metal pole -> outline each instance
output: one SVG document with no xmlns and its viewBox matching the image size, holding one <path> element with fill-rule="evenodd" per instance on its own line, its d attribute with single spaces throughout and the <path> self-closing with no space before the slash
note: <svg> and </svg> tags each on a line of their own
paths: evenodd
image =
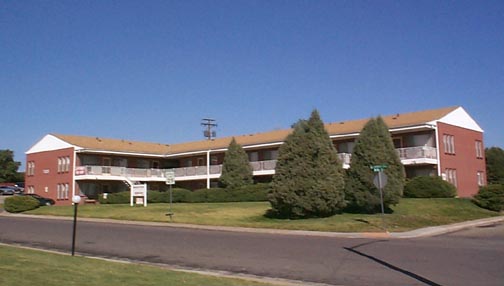
<svg viewBox="0 0 504 286">
<path fill-rule="evenodd" d="M 383 191 L 382 178 L 383 170 L 380 170 L 378 174 L 378 178 L 380 194 L 381 207 L 382 215 L 382 222 L 384 230 L 388 233 L 387 228 L 385 221 L 384 205 L 383 198 Z"/>
<path fill-rule="evenodd" d="M 73 228 L 72 245 L 72 256 L 74 256 L 75 250 L 75 245 L 76 231 L 77 217 L 77 213 L 78 203 L 74 203 L 74 211 Z"/>
<path fill-rule="evenodd" d="M 169 203 L 170 203 L 169 207 L 169 209 L 170 207 L 169 212 L 172 213 L 172 185 L 169 185 L 169 190 L 170 194 L 169 192 L 170 199 Z"/>
</svg>

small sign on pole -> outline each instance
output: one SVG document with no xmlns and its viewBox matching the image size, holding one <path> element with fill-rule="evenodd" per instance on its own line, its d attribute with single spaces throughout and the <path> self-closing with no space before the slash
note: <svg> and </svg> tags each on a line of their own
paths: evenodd
<svg viewBox="0 0 504 286">
<path fill-rule="evenodd" d="M 387 176 L 384 172 L 384 170 L 388 168 L 388 164 L 382 164 L 378 165 L 374 165 L 369 167 L 376 173 L 373 182 L 376 188 L 378 188 L 380 192 L 380 197 L 382 216 L 382 221 L 384 230 L 388 233 L 387 228 L 385 221 L 384 207 L 383 196 L 383 189 L 387 183 Z"/>
<path fill-rule="evenodd" d="M 170 220 L 172 220 L 172 217 L 174 213 L 172 211 L 172 201 L 173 197 L 172 190 L 172 185 L 176 184 L 175 183 L 175 174 L 173 170 L 169 170 L 165 172 L 166 184 L 169 185 L 169 209 L 167 214 L 166 215 L 170 217 Z"/>
<path fill-rule="evenodd" d="M 169 170 L 165 172 L 165 176 L 166 182 L 167 185 L 171 185 L 175 184 L 175 172 L 171 170 Z"/>
</svg>

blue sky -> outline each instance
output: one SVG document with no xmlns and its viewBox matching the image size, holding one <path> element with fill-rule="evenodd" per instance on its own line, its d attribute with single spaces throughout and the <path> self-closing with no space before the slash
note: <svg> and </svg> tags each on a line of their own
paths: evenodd
<svg viewBox="0 0 504 286">
<path fill-rule="evenodd" d="M 504 1 L 145 1 L 0 1 L 0 94 L 2 113 L 0 149 L 14 149 L 16 160 L 25 162 L 24 152 L 47 133 L 82 135 L 167 143 L 175 143 L 203 139 L 201 119 L 210 116 L 217 120 L 219 137 L 287 128 L 299 119 L 308 117 L 312 109 L 317 108 L 326 122 L 339 121 L 459 105 L 463 106 L 484 129 L 486 146 L 504 146 L 503 116 L 504 98 Z"/>
</svg>

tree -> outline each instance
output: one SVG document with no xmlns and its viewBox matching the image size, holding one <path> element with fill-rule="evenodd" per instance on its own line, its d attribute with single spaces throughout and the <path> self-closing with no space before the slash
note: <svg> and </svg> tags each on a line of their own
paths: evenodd
<svg viewBox="0 0 504 286">
<path fill-rule="evenodd" d="M 294 125 L 294 129 L 280 148 L 270 193 L 268 197 L 272 207 L 272 213 L 278 216 L 291 218 L 314 217 L 322 217 L 332 215 L 341 211 L 344 207 L 344 182 L 342 166 L 338 158 L 337 153 L 321 120 L 318 111 L 314 109 L 309 120 L 300 120 Z"/>
<path fill-rule="evenodd" d="M 405 182 L 404 168 L 395 149 L 387 126 L 381 117 L 377 117 L 369 120 L 362 130 L 357 140 L 352 154 L 350 168 L 347 173 L 346 190 L 346 196 L 348 200 L 350 210 L 354 211 L 370 213 L 375 213 L 381 211 L 380 196 L 379 190 L 374 186 L 373 181 L 375 173 L 369 166 L 382 164 L 386 164 L 387 168 L 383 172 L 389 177 L 383 193 L 384 205 L 388 210 L 390 206 L 398 203 L 402 195 Z"/>
<path fill-rule="evenodd" d="M 485 148 L 486 165 L 487 173 L 487 178 L 488 184 L 504 184 L 504 150 L 498 147 Z"/>
<path fill-rule="evenodd" d="M 226 151 L 223 163 L 221 176 L 219 180 L 219 184 L 221 187 L 230 188 L 234 189 L 239 188 L 245 185 L 249 185 L 253 183 L 253 171 L 248 159 L 248 157 L 246 153 L 243 149 L 241 145 L 237 144 L 237 143 L 234 137 L 228 146 L 228 150 Z"/>
<path fill-rule="evenodd" d="M 19 177 L 18 173 L 17 172 L 18 169 L 21 164 L 20 162 L 15 162 L 14 159 L 14 152 L 11 150 L 6 149 L 4 150 L 0 150 L 0 182 L 17 182 Z"/>
</svg>

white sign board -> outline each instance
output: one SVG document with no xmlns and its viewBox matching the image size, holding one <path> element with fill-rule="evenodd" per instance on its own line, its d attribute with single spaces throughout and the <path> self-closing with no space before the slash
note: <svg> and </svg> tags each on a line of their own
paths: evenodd
<svg viewBox="0 0 504 286">
<path fill-rule="evenodd" d="M 133 185 L 131 188 L 130 193 L 131 191 L 130 198 L 130 206 L 134 206 L 134 202 L 137 204 L 143 204 L 146 208 L 147 204 L 147 184 L 140 184 L 136 185 Z"/>
<path fill-rule="evenodd" d="M 166 181 L 166 185 L 171 185 L 175 184 L 175 172 L 170 170 L 171 171 L 166 171 L 165 174 Z"/>
</svg>

